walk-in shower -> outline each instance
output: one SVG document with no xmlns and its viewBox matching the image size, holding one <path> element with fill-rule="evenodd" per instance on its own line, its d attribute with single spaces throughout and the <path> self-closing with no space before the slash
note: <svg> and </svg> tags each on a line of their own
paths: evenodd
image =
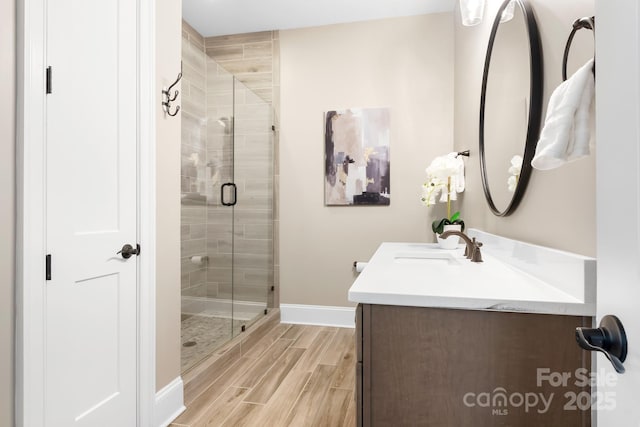
<svg viewBox="0 0 640 427">
<path fill-rule="evenodd" d="M 239 333 L 249 324 L 265 313 L 269 290 L 273 284 L 273 143 L 271 106 L 207 55 L 204 48 L 183 33 L 182 128 L 181 177 L 182 365 L 183 372 L 195 365 L 217 348 Z"/>
</svg>

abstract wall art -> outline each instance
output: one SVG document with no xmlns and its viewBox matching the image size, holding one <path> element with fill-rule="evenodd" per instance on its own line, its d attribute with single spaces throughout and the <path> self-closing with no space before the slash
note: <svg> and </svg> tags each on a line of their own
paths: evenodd
<svg viewBox="0 0 640 427">
<path fill-rule="evenodd" d="M 390 116 L 388 108 L 353 108 L 343 110 L 329 111 L 325 113 L 325 205 L 329 206 L 348 205 L 390 205 L 390 159 L 389 155 L 390 133 Z"/>
</svg>

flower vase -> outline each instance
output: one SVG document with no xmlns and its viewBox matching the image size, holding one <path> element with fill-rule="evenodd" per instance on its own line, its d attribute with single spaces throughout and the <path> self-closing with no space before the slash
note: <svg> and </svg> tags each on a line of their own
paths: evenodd
<svg viewBox="0 0 640 427">
<path fill-rule="evenodd" d="M 448 237 L 449 238 L 442 239 L 439 234 L 436 234 L 438 244 L 439 244 L 440 248 L 450 250 L 458 248 L 460 238 L 457 235 Z M 453 224 L 449 225 L 444 225 L 444 232 L 449 231 L 461 231 L 462 229 L 461 225 L 457 224 Z"/>
</svg>

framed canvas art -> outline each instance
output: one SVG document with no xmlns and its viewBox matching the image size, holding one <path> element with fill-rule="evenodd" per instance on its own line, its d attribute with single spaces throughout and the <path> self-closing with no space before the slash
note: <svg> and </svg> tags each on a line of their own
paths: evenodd
<svg viewBox="0 0 640 427">
<path fill-rule="evenodd" d="M 376 205 L 390 205 L 390 159 L 389 155 L 390 133 L 390 116 L 388 108 L 354 108 L 343 110 L 329 111 L 325 113 L 325 206 Z"/>
</svg>

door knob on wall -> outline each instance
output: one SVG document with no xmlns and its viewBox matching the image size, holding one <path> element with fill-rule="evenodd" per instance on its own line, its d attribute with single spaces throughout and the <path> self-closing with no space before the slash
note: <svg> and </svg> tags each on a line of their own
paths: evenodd
<svg viewBox="0 0 640 427">
<path fill-rule="evenodd" d="M 603 353 L 610 360 L 617 373 L 624 373 L 625 369 L 623 365 L 627 355 L 627 340 L 625 331 L 621 322 L 616 316 L 611 315 L 607 315 L 602 318 L 599 328 L 586 328 L 580 327 L 576 328 L 576 339 L 580 347 L 589 351 L 598 351 Z"/>
</svg>

